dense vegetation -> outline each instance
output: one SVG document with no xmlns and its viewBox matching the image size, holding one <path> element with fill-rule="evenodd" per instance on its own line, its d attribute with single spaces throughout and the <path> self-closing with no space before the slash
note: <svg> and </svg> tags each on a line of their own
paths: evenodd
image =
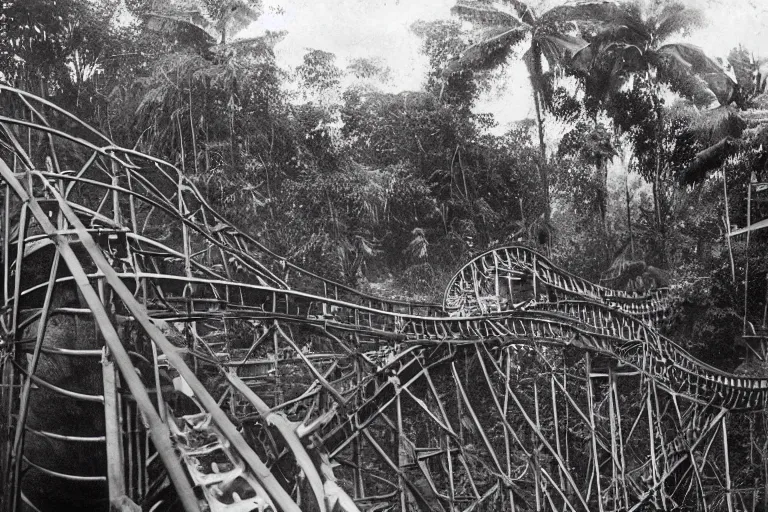
<svg viewBox="0 0 768 512">
<path fill-rule="evenodd" d="M 457 2 L 454 20 L 413 23 L 431 67 L 422 90 L 391 93 L 382 90 L 392 80 L 391 71 L 378 59 L 357 59 L 341 68 L 334 54 L 311 48 L 295 70 L 278 67 L 273 50 L 285 34 L 269 33 L 253 39 L 237 39 L 237 33 L 262 14 L 261 2 L 240 0 L 199 0 L 193 10 L 178 3 L 144 1 L 27 0 L 3 2 L 0 68 L 4 80 L 66 106 L 117 141 L 178 163 L 224 214 L 288 258 L 328 277 L 391 294 L 438 299 L 447 274 L 472 254 L 494 245 L 519 241 L 544 249 L 564 267 L 595 281 L 612 265 L 615 271 L 636 260 L 668 271 L 682 287 L 683 302 L 707 306 L 697 325 L 686 321 L 685 337 L 709 351 L 732 351 L 734 335 L 740 330 L 745 257 L 743 241 L 727 245 L 725 219 L 738 226 L 746 225 L 746 186 L 753 172 L 759 177 L 765 161 L 760 109 L 765 102 L 759 65 L 745 48 L 734 49 L 728 62 L 717 62 L 690 44 L 671 42 L 704 25 L 701 13 L 676 2 L 586 3 L 557 7 L 538 15 L 526 4 L 515 2 L 501 6 L 468 0 Z M 499 136 L 494 116 L 472 112 L 478 96 L 499 77 L 486 71 L 523 58 L 528 68 L 538 118 L 518 124 Z M 752 262 L 755 297 L 763 297 L 762 263 Z M 556 142 L 545 132 L 552 127 L 565 134 Z M 469 35 L 460 21 L 468 21 L 477 31 Z"/>
<path fill-rule="evenodd" d="M 226 217 L 292 261 L 328 277 L 383 294 L 437 300 L 450 273 L 473 254 L 500 243 L 523 242 L 549 253 L 561 266 L 596 282 L 611 267 L 627 286 L 627 271 L 647 275 L 651 266 L 659 279 L 678 283 L 676 314 L 669 331 L 701 359 L 734 370 L 742 353 L 736 346 L 746 316 L 758 326 L 763 318 L 766 290 L 765 236 L 754 232 L 749 250 L 741 237 L 727 242 L 728 226 L 746 226 L 749 181 L 760 180 L 768 160 L 764 81 L 749 49 L 734 48 L 727 63 L 714 60 L 692 45 L 675 42 L 703 24 L 702 14 L 676 2 L 592 3 L 555 7 L 539 15 L 520 1 L 504 3 L 506 10 L 485 2 L 459 0 L 453 21 L 416 22 L 413 26 L 431 66 L 421 91 L 383 92 L 392 72 L 377 59 L 357 59 L 342 67 L 335 55 L 319 49 L 308 50 L 300 66 L 286 70 L 277 64 L 273 50 L 284 34 L 268 33 L 253 39 L 237 39 L 238 33 L 262 13 L 256 0 L 197 0 L 197 10 L 181 9 L 181 3 L 144 0 L 7 0 L 0 3 L 0 75 L 4 81 L 65 106 L 121 144 L 176 162 Z M 493 116 L 472 111 L 479 96 L 498 77 L 487 72 L 515 59 L 525 59 L 537 115 L 498 136 Z M 765 203 L 755 204 L 751 219 L 768 217 Z M 745 268 L 749 257 L 749 302 L 744 308 Z M 477 33 L 466 34 L 462 20 L 471 22 Z M 553 144 L 551 127 L 565 134 Z"/>
</svg>

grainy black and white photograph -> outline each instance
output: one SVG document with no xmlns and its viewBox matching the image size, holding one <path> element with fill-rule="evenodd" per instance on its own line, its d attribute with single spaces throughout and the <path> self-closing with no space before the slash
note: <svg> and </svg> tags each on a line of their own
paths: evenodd
<svg viewBox="0 0 768 512">
<path fill-rule="evenodd" d="M 755 0 L 0 0 L 0 512 L 768 512 L 768 2 Z"/>
</svg>

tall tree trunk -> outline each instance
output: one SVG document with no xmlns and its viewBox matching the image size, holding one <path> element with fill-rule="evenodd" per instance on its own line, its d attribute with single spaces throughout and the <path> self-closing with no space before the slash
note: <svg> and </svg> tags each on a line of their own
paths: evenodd
<svg viewBox="0 0 768 512">
<path fill-rule="evenodd" d="M 627 167 L 625 178 L 625 185 L 626 207 L 628 228 L 630 243 L 631 259 L 634 260 L 635 254 L 633 233 L 632 229 L 631 210 L 631 201 L 628 184 L 628 179 L 629 171 Z"/>
<path fill-rule="evenodd" d="M 725 170 L 723 168 L 723 183 L 724 205 L 724 215 L 723 219 L 726 230 L 726 238 L 729 255 L 730 265 L 731 269 L 732 283 L 735 284 L 736 282 L 735 266 L 730 234 L 731 230 L 730 225 L 729 201 L 728 199 L 727 178 Z M 766 323 L 766 317 L 764 314 L 763 325 L 764 327 Z M 768 309 L 768 300 L 765 305 Z M 766 291 L 768 295 L 768 288 Z"/>
<path fill-rule="evenodd" d="M 192 141 L 192 147 L 193 159 L 195 175 L 198 176 L 198 153 L 196 141 L 196 135 L 195 133 L 196 129 L 194 121 L 193 113 L 192 96 L 192 78 L 190 75 L 189 82 L 189 93 L 188 97 L 189 103 L 189 113 L 190 125 Z"/>
<path fill-rule="evenodd" d="M 655 105 L 657 120 L 656 118 L 655 165 L 653 185 L 654 205 L 657 224 L 659 229 L 663 230 L 662 224 L 661 201 L 659 196 L 660 192 L 660 180 L 662 161 L 662 146 L 663 142 L 662 138 L 663 124 L 661 109 L 659 105 Z"/>
<path fill-rule="evenodd" d="M 533 91 L 533 99 L 536 106 L 536 122 L 539 132 L 539 156 L 541 157 L 541 161 L 539 164 L 539 176 L 544 189 L 544 198 L 546 209 L 546 218 L 548 223 L 551 212 L 549 202 L 549 174 L 545 165 L 541 165 L 547 162 L 547 147 L 544 141 L 544 121 L 541 114 L 541 97 L 538 91 Z"/>
<path fill-rule="evenodd" d="M 664 233 L 665 227 L 663 224 L 663 196 L 660 186 L 660 182 L 662 170 L 662 160 L 664 156 L 663 138 L 664 136 L 664 117 L 663 107 L 659 99 L 661 93 L 659 84 L 654 82 L 652 93 L 652 103 L 654 111 L 656 115 L 655 144 L 656 146 L 655 150 L 654 193 L 654 199 L 657 221 L 660 230 Z"/>
<path fill-rule="evenodd" d="M 546 164 L 547 160 L 543 121 L 540 94 L 537 90 L 534 90 L 534 100 L 536 112 L 539 141 L 540 157 L 540 161 L 538 164 L 538 169 L 544 192 L 545 212 L 545 228 L 547 231 L 547 247 L 548 251 L 551 244 L 549 229 L 551 216 L 551 210 L 549 188 L 549 181 L 548 170 Z"/>
<path fill-rule="evenodd" d="M 537 124 L 539 140 L 540 158 L 541 156 L 542 161 L 546 160 L 546 149 L 544 129 L 543 124 L 543 120 L 540 95 L 538 91 L 534 91 L 534 98 L 537 120 Z"/>
<path fill-rule="evenodd" d="M 653 103 L 653 107 L 656 114 L 655 146 L 655 165 L 653 181 L 653 192 L 655 213 L 656 221 L 659 237 L 661 257 L 661 262 L 664 267 L 667 264 L 666 227 L 663 221 L 663 198 L 660 183 L 662 169 L 663 147 L 663 108 L 659 102 L 658 96 L 659 92 L 658 84 L 656 84 L 652 93 Z"/>
<path fill-rule="evenodd" d="M 600 209 L 602 226 L 604 235 L 608 234 L 607 224 L 608 191 L 608 166 L 607 159 L 602 159 L 602 157 L 598 165 L 598 170 L 600 174 L 602 194 Z"/>
<path fill-rule="evenodd" d="M 540 161 L 538 165 L 541 183 L 544 189 L 545 209 L 545 218 L 547 229 L 550 224 L 551 212 L 548 171 L 545 164 L 547 160 L 544 128 L 543 121 L 543 100 L 540 87 L 542 83 L 542 54 L 541 49 L 534 38 L 531 46 L 529 55 L 526 59 L 526 63 L 533 92 L 539 141 Z"/>
<path fill-rule="evenodd" d="M 207 174 L 211 171 L 210 151 L 209 128 L 208 123 L 206 119 L 208 111 L 207 109 L 208 98 L 208 93 L 207 89 L 204 89 L 204 95 L 203 117 L 202 116 L 204 132 L 205 140 L 204 150 L 205 164 L 205 173 Z M 208 188 L 207 184 L 210 179 L 210 176 L 206 182 L 206 192 L 208 192 Z"/>
</svg>

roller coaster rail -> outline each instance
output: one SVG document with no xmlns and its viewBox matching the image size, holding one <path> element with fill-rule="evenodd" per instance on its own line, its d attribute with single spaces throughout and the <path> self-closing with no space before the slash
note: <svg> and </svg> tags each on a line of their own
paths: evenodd
<svg viewBox="0 0 768 512">
<path fill-rule="evenodd" d="M 443 306 L 379 299 L 310 273 L 276 255 L 217 215 L 183 173 L 165 161 L 120 147 L 47 100 L 0 85 L 0 103 L 9 115 L 0 116 L 0 184 L 3 190 L 3 314 L 0 318 L 0 415 L 1 509 L 47 510 L 59 492 L 101 489 L 107 504 L 129 499 L 145 510 L 346 510 L 728 510 L 753 508 L 766 491 L 731 464 L 731 457 L 759 457 L 729 445 L 729 425 L 749 421 L 750 444 L 763 444 L 768 378 L 732 375 L 702 363 L 655 329 L 670 305 L 666 290 L 634 295 L 595 285 L 561 270 L 537 252 L 519 246 L 494 249 L 471 260 L 448 284 Z M 46 415 L 60 404 L 96 415 L 71 428 Z M 283 274 L 287 268 L 302 276 L 300 290 L 289 287 Z M 81 461 L 100 460 L 93 468 Z"/>
<path fill-rule="evenodd" d="M 450 280 L 444 295 L 443 308 L 455 314 L 485 314 L 519 308 L 512 299 L 521 282 L 529 278 L 534 300 L 539 300 L 538 289 L 546 290 L 547 294 L 544 303 L 571 298 L 581 298 L 604 304 L 639 317 L 651 324 L 655 324 L 664 320 L 669 309 L 669 289 L 665 287 L 643 292 L 632 292 L 607 288 L 590 282 L 558 267 L 537 251 L 524 246 L 519 245 L 495 248 L 478 255 L 462 267 Z"/>
</svg>

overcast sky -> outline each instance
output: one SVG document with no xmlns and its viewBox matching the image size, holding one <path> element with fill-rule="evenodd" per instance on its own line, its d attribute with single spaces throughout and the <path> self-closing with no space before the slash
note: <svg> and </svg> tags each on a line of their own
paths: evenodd
<svg viewBox="0 0 768 512">
<path fill-rule="evenodd" d="M 266 30 L 285 30 L 289 35 L 275 47 L 279 64 L 287 68 L 293 68 L 299 64 L 308 49 L 319 49 L 337 54 L 339 66 L 344 67 L 349 60 L 361 57 L 379 57 L 393 70 L 392 92 L 404 90 L 418 90 L 422 86 L 428 66 L 426 58 L 419 53 L 420 40 L 408 28 L 415 22 L 450 18 L 450 9 L 456 0 L 265 0 L 265 15 L 245 32 L 243 36 L 254 36 Z M 729 50 L 740 43 L 764 57 L 768 57 L 768 0 L 687 0 L 704 9 L 710 25 L 688 40 L 703 47 L 714 56 L 726 56 Z M 531 96 L 524 65 L 512 62 L 505 71 L 503 88 L 485 95 L 480 100 L 475 110 L 479 112 L 493 112 L 502 126 L 511 121 L 533 116 Z M 283 13 L 275 12 L 279 6 Z"/>
</svg>

